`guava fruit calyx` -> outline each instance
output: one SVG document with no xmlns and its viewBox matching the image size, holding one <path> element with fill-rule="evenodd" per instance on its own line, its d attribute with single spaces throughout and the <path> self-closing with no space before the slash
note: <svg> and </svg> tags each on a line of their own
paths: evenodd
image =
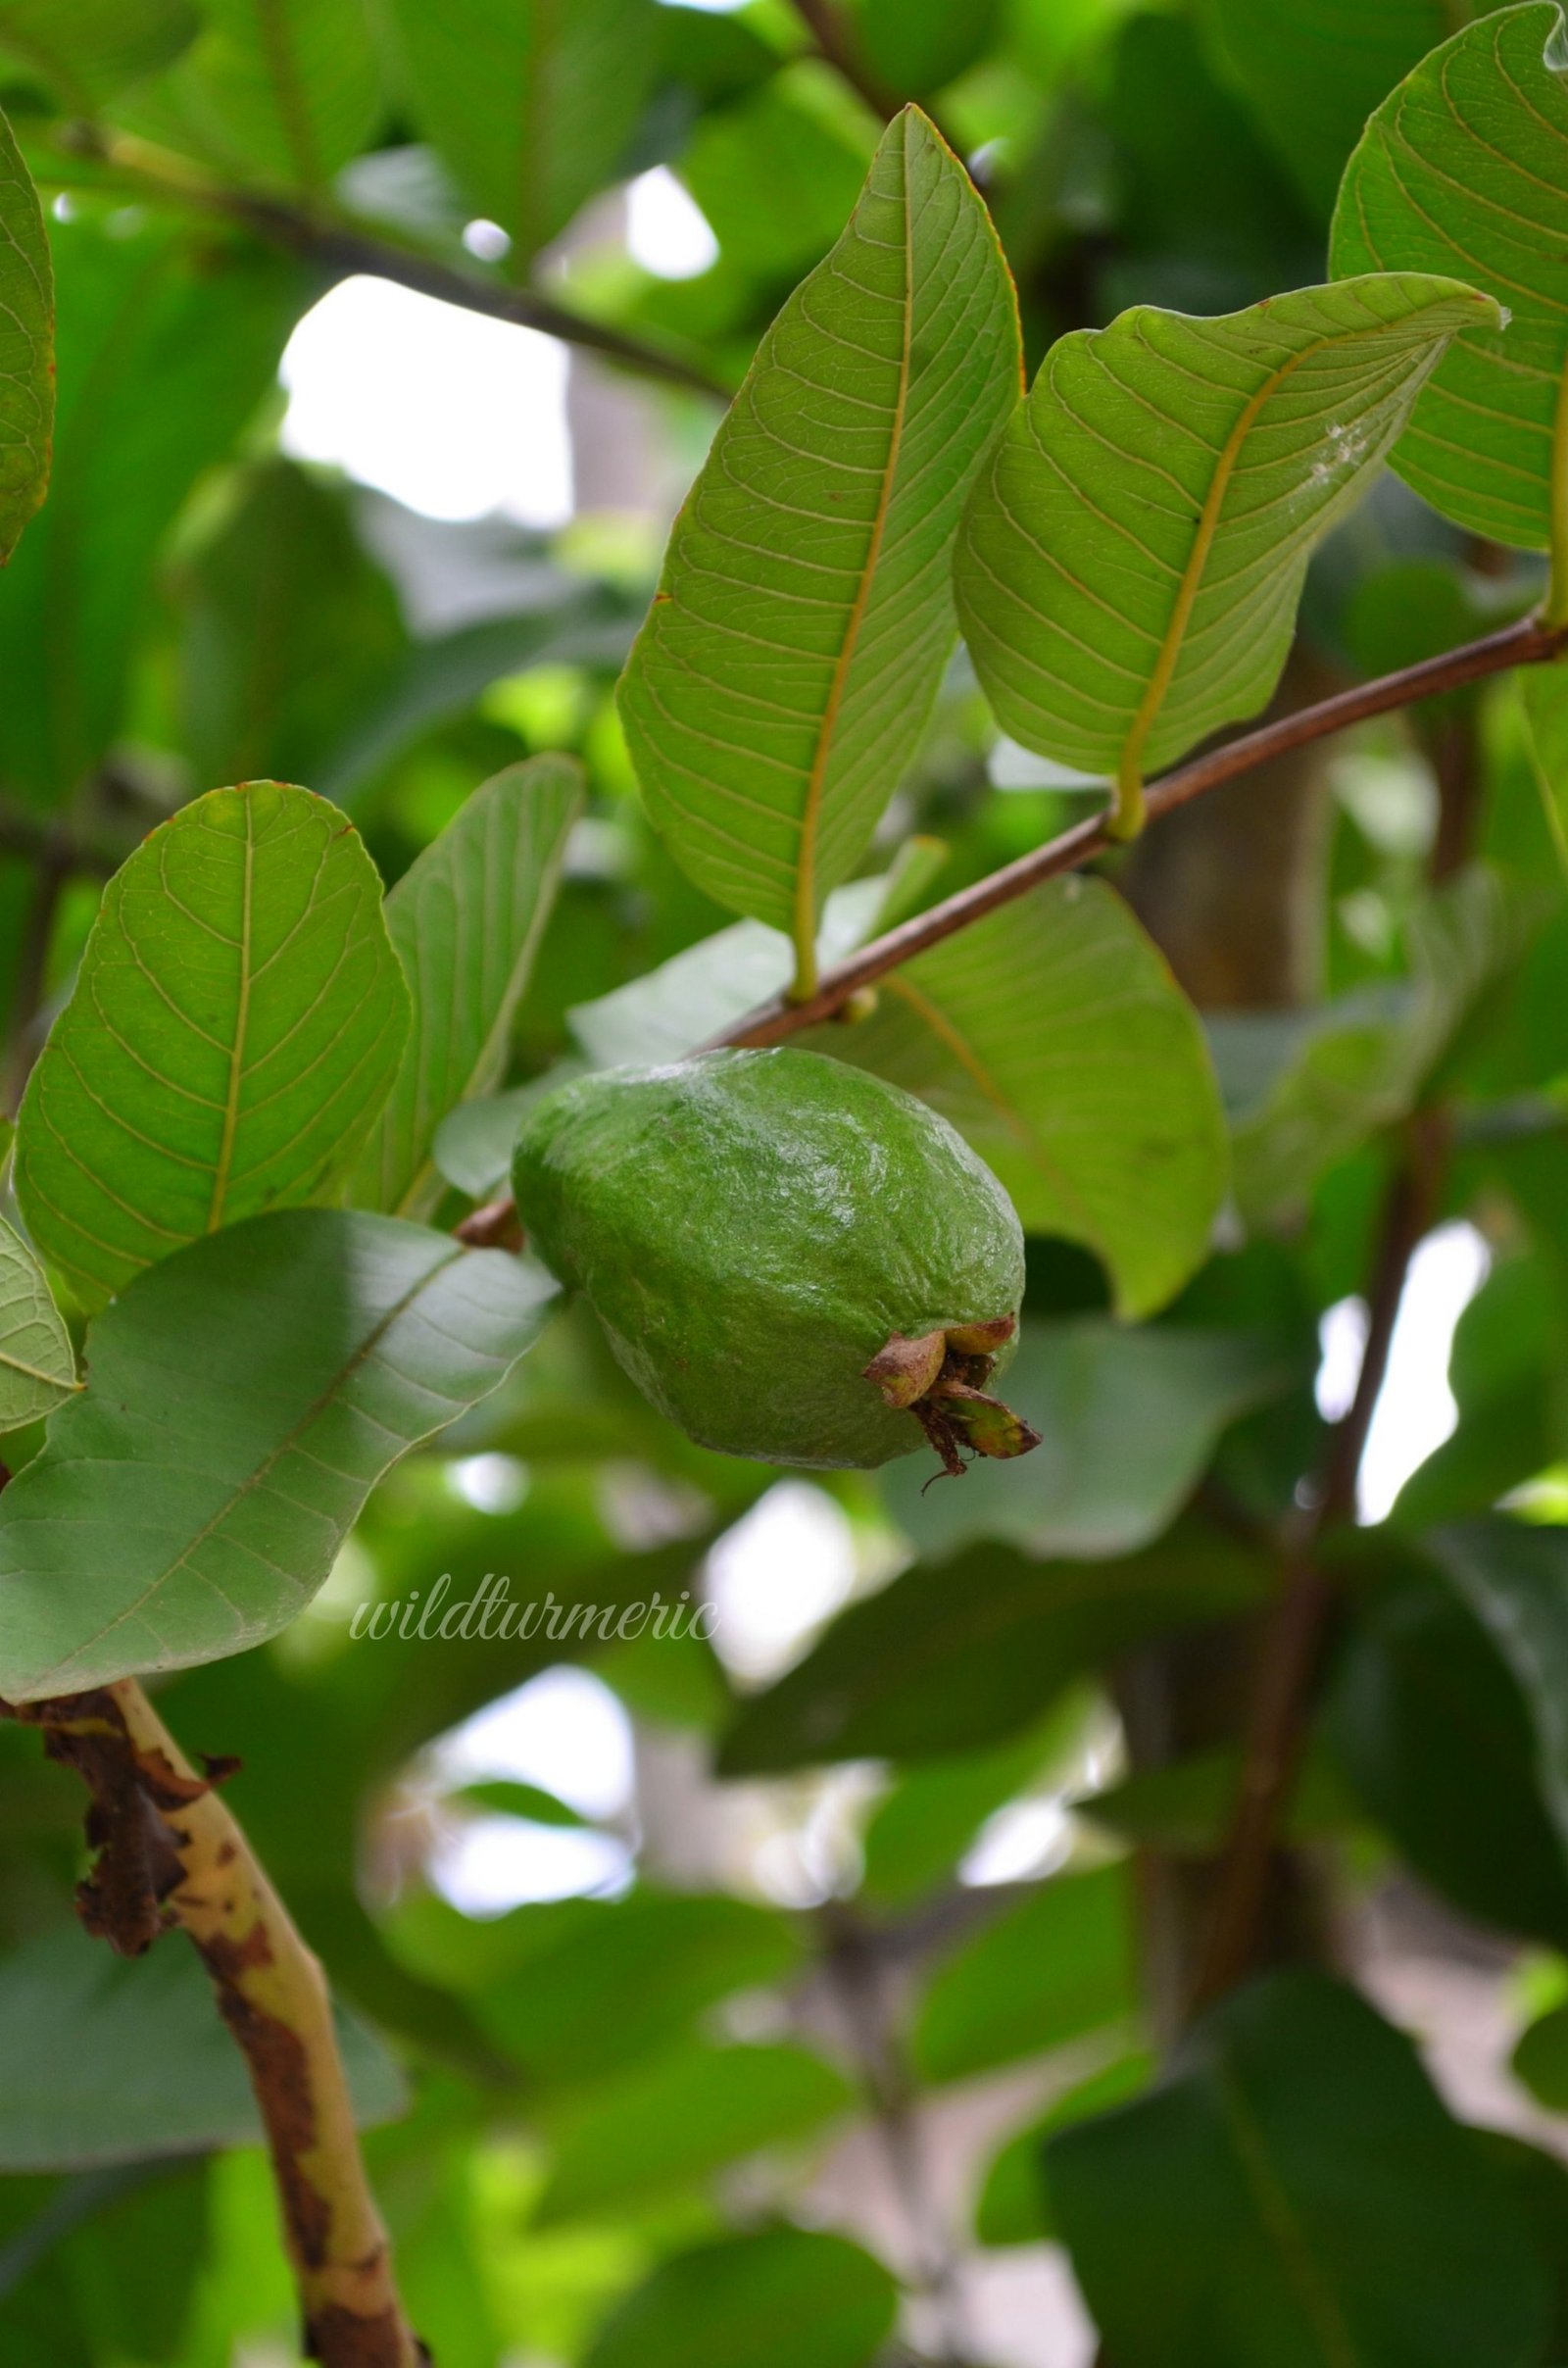
<svg viewBox="0 0 1568 2368">
<path fill-rule="evenodd" d="M 914 1413 L 949 1476 L 960 1476 L 973 1456 L 1005 1459 L 1025 1454 L 1041 1444 L 1041 1435 L 1002 1401 L 984 1392 L 999 1352 L 1014 1335 L 1017 1317 L 1011 1315 L 911 1338 L 894 1332 L 863 1372 L 891 1408 Z"/>
</svg>

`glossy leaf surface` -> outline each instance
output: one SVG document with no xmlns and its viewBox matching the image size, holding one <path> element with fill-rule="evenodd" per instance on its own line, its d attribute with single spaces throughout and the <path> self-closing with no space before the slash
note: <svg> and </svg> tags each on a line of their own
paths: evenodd
<svg viewBox="0 0 1568 2368">
<path fill-rule="evenodd" d="M 960 507 L 982 454 L 1017 397 L 1017 328 L 1013 295 L 992 227 L 966 173 L 918 111 L 906 110 L 887 130 L 848 230 L 773 323 L 676 524 L 658 594 L 621 686 L 621 714 L 650 814 L 685 868 L 718 902 L 808 942 L 827 893 L 850 875 L 914 751 L 956 636 L 947 580 Z"/>
<path fill-rule="evenodd" d="M 271 1214 L 197 1243 L 134 1280 L 90 1330 L 88 1389 L 53 1417 L 46 1446 L 0 1498 L 0 1695 L 19 1701 L 82 1689 L 131 1673 L 179 1667 L 240 1652 L 283 1628 L 320 1587 L 371 1486 L 409 1447 L 431 1436 L 496 1386 L 535 1337 L 556 1294 L 543 1272 L 498 1252 L 466 1252 L 448 1238 L 393 1220 L 323 1209 Z"/>
<path fill-rule="evenodd" d="M 1000 721 L 1022 744 L 1089 773 L 1140 775 L 1157 770 L 1223 724 L 1253 715 L 1268 701 L 1288 654 L 1306 564 L 1314 547 L 1371 481 L 1448 341 L 1463 328 L 1497 325 L 1496 306 L 1454 280 L 1408 272 L 1300 290 L 1213 321 L 1139 308 L 1104 328 L 1060 338 L 975 486 L 959 542 L 956 582 L 963 632 Z"/>
<path fill-rule="evenodd" d="M 409 1029 L 409 997 L 383 922 L 378 878 L 360 841 L 337 809 L 300 789 L 255 782 L 203 797 L 149 838 L 110 884 L 83 958 L 76 988 L 31 1078 L 18 1130 L 18 1196 L 33 1238 L 89 1307 L 99 1306 L 140 1269 L 197 1237 L 262 1210 L 319 1198 L 364 1139 L 390 1088 Z"/>
<path fill-rule="evenodd" d="M 366 1205 L 416 1217 L 429 1214 L 443 1188 L 431 1152 L 440 1122 L 460 1105 L 494 1089 L 507 1066 L 511 1024 L 554 900 L 568 832 L 583 808 L 582 770 L 571 759 L 547 756 L 509 768 L 474 792 L 385 899 L 386 925 L 409 987 L 414 1020 L 392 1090 L 354 1174 L 353 1196 Z"/>
</svg>

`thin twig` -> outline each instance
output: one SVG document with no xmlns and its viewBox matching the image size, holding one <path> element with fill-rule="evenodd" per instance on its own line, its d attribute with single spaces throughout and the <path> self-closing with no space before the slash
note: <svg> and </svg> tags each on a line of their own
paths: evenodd
<svg viewBox="0 0 1568 2368">
<path fill-rule="evenodd" d="M 1286 1540 L 1281 1588 L 1259 1645 L 1257 1677 L 1245 1743 L 1242 1787 L 1222 1866 L 1207 1943 L 1191 2005 L 1196 2013 L 1225 1994 L 1249 1969 L 1267 1882 L 1268 1867 L 1305 1739 L 1306 1713 L 1336 1589 L 1320 1565 L 1320 1548 L 1327 1533 L 1354 1516 L 1357 1482 L 1375 1407 L 1386 1379 L 1393 1337 L 1412 1256 L 1429 1229 L 1439 1206 L 1451 1129 L 1445 1112 L 1419 1112 L 1408 1124 L 1385 1208 L 1368 1306 L 1367 1341 L 1351 1407 L 1330 1433 L 1319 1474 Z"/>
<path fill-rule="evenodd" d="M 230 1769 L 194 1770 L 133 1679 L 101 1690 L 0 1710 L 42 1731 L 49 1756 L 77 1769 L 93 1795 L 87 1832 L 98 1857 L 77 1898 L 82 1922 L 124 1955 L 140 1955 L 164 1931 L 182 1930 L 196 1947 L 214 1987 L 219 2008 L 243 2053 L 268 2137 L 289 2256 L 301 2300 L 306 2354 L 324 2368 L 420 2368 L 428 2357 L 408 2326 L 398 2296 L 388 2242 L 366 2179 L 324 1976 L 215 1787 Z"/>
<path fill-rule="evenodd" d="M 1548 627 L 1528 618 L 1470 644 L 1343 692 L 1235 737 L 1164 775 L 1147 793 L 1152 822 L 1219 785 L 1288 753 L 1377 715 L 1514 667 L 1548 661 L 1568 649 L 1568 627 Z M 752 1046 L 772 1044 L 831 1016 L 858 990 L 1052 878 L 1079 868 L 1113 846 L 1109 808 L 909 919 L 824 972 L 814 995 L 800 1003 L 781 997 L 743 1019 L 714 1044 Z"/>
<path fill-rule="evenodd" d="M 929 2191 L 926 2159 L 913 2087 L 885 1996 L 886 1969 L 879 1961 L 871 1933 L 849 1902 L 832 1899 L 817 1911 L 822 1938 L 820 1960 L 826 1982 L 836 1997 L 860 2074 L 871 2121 L 909 2233 L 913 2275 L 909 2282 L 928 2297 L 936 2320 L 940 2355 L 931 2368 L 956 2368 L 966 2350 L 956 2265 L 940 2213 Z"/>
<path fill-rule="evenodd" d="M 72 123 L 61 136 L 68 151 L 111 167 L 140 193 L 171 199 L 237 224 L 270 243 L 323 269 L 334 279 L 361 273 L 378 277 L 483 316 L 543 332 L 642 375 L 727 404 L 735 391 L 701 365 L 611 325 L 596 321 L 535 290 L 491 280 L 284 201 L 229 187 L 150 143 L 92 124 Z"/>
</svg>

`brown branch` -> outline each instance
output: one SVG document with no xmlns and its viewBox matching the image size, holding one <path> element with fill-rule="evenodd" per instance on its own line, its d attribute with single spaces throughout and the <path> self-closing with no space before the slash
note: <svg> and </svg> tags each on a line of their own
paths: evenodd
<svg viewBox="0 0 1568 2368">
<path fill-rule="evenodd" d="M 1568 626 L 1550 627 L 1529 617 L 1473 643 L 1343 692 L 1235 737 L 1167 773 L 1148 790 L 1151 822 L 1229 780 L 1285 754 L 1377 715 L 1515 667 L 1551 661 L 1568 648 Z M 853 997 L 890 972 L 1054 877 L 1076 870 L 1112 847 L 1108 809 L 906 921 L 823 972 L 814 993 L 799 1002 L 783 996 L 747 1015 L 704 1049 L 769 1046 L 834 1016 Z M 483 1220 L 486 1241 L 505 1223 L 512 1207 L 510 1197 L 489 1204 L 466 1224 Z"/>
<path fill-rule="evenodd" d="M 128 1956 L 142 1953 L 164 1930 L 184 1930 L 203 1958 L 221 2013 L 245 2057 L 269 2141 L 286 2243 L 302 2304 L 305 2354 L 327 2368 L 420 2368 L 428 2357 L 407 2325 L 398 2296 L 388 2243 L 365 2176 L 324 1977 L 215 1786 L 228 1770 L 212 1766 L 201 1776 L 184 1757 L 135 1680 L 85 1694 L 0 1709 L 41 1729 L 49 1756 L 77 1769 L 93 1796 L 86 1833 L 97 1853 L 92 1873 L 78 1891 L 78 1910 L 87 1929 Z"/>
<path fill-rule="evenodd" d="M 69 152 L 111 167 L 133 191 L 176 201 L 237 224 L 270 243 L 326 271 L 334 280 L 360 273 L 378 277 L 485 317 L 535 329 L 646 377 L 728 404 L 735 390 L 699 364 L 611 325 L 590 320 L 546 294 L 478 275 L 300 207 L 224 185 L 150 143 L 89 123 L 72 123 L 60 135 Z"/>
<path fill-rule="evenodd" d="M 1162 776 L 1147 793 L 1151 822 L 1258 765 L 1361 721 L 1516 666 L 1549 661 L 1568 647 L 1568 627 L 1550 628 L 1530 617 L 1473 643 L 1322 700 L 1221 744 Z M 813 996 L 798 1003 L 783 997 L 753 1013 L 715 1041 L 717 1045 L 768 1045 L 830 1017 L 858 990 L 1052 878 L 1077 869 L 1112 847 L 1109 808 L 909 919 L 824 972 Z"/>
<path fill-rule="evenodd" d="M 1223 1860 L 1214 1914 L 1192 2003 L 1194 2013 L 1225 1995 L 1249 1969 L 1266 1887 L 1269 1862 L 1301 1754 L 1310 1696 L 1335 1597 L 1334 1584 L 1320 1567 L 1319 1549 L 1327 1533 L 1354 1516 L 1359 1472 L 1374 1411 L 1386 1378 L 1392 1342 L 1411 1258 L 1437 1214 L 1451 1130 L 1444 1111 L 1420 1112 L 1409 1122 L 1386 1202 L 1368 1306 L 1368 1335 L 1352 1405 L 1331 1433 L 1311 1495 L 1286 1540 L 1281 1588 L 1259 1645 L 1257 1678 L 1246 1738 L 1239 1803 Z"/>
</svg>

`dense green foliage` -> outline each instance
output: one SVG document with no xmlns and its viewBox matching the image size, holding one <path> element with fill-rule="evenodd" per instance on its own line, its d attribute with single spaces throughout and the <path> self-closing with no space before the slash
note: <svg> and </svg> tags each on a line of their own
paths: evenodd
<svg viewBox="0 0 1568 2368">
<path fill-rule="evenodd" d="M 7 2368 L 249 2368 L 293 2357 L 299 2324 L 243 2067 L 181 1934 L 122 1963 L 73 1912 L 90 1850 L 128 1847 L 39 1747 L 63 1695 L 145 1677 L 188 1752 L 204 1752 L 325 1973 L 410 2321 L 448 2368 L 1565 2368 L 1568 2358 L 1568 659 L 1517 640 L 1137 833 L 1147 781 L 1230 728 L 1568 608 L 1568 29 L 1555 0 L 0 0 L 0 1010 L 7 1103 L 0 1289 L 0 2358 Z M 563 337 L 580 498 L 566 526 L 437 522 L 285 448 L 276 373 L 296 325 L 354 273 Z M 1040 1444 L 945 1479 L 862 1371 L 890 1334 L 960 1333 L 936 1355 L 1023 1306 L 1005 1394 Z M 1401 1460 L 1335 1398 L 1335 1353 L 1370 1303 L 1373 1361 L 1455 1254 L 1470 1277 L 1447 1361 L 1454 1421 Z M 684 278 L 637 262 L 619 193 L 661 168 L 701 207 L 714 253 Z M 1059 863 L 988 891 L 848 1001 L 833 965 L 1080 824 Z M 554 1700 L 581 1759 L 607 1720 L 637 1765 L 607 1785 L 533 1748 Z M 1233 1951 L 1238 1834 L 1275 1772 L 1275 1832 Z M 1320 1589 L 1298 1697 L 1268 1613 Z M 765 1004 L 779 1049 L 688 1062 Z M 1396 1431 L 1419 1394 L 1419 1345 L 1379 1404 Z M 140 1829 L 128 1841 L 145 1905 L 170 1890 Z M 1063 2246 L 1086 2316 L 1072 2320 L 1044 2246 Z"/>
</svg>

